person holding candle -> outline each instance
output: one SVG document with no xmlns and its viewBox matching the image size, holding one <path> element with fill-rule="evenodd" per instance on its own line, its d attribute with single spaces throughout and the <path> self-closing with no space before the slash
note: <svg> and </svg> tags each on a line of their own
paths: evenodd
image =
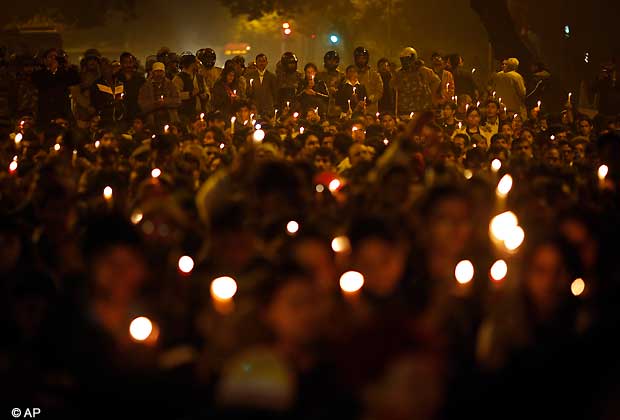
<svg viewBox="0 0 620 420">
<path fill-rule="evenodd" d="M 368 95 L 365 112 L 372 115 L 378 112 L 378 101 L 382 98 L 383 92 L 383 81 L 380 74 L 369 66 L 369 53 L 367 49 L 363 47 L 357 47 L 354 51 L 354 63 L 357 69 L 359 82 L 366 88 Z"/>
<path fill-rule="evenodd" d="M 304 67 L 305 78 L 300 83 L 297 90 L 297 98 L 302 115 L 307 115 L 309 110 L 318 109 L 318 115 L 324 115 L 327 113 L 327 109 L 329 98 L 328 88 L 324 81 L 316 78 L 318 71 L 317 65 L 308 62 Z"/>
<path fill-rule="evenodd" d="M 131 125 L 140 112 L 138 101 L 139 90 L 145 82 L 144 76 L 138 72 L 138 63 L 136 58 L 130 52 L 125 52 L 120 55 L 121 70 L 118 76 L 118 80 L 123 83 L 124 89 L 124 94 L 123 101 L 125 110 L 123 119 L 127 128 Z"/>
<path fill-rule="evenodd" d="M 223 70 L 220 77 L 213 87 L 211 104 L 212 108 L 220 111 L 227 120 L 233 115 L 233 104 L 241 98 L 237 95 L 238 83 L 237 74 L 231 66 Z"/>
<path fill-rule="evenodd" d="M 172 81 L 166 78 L 165 65 L 160 62 L 153 63 L 151 74 L 148 79 L 140 89 L 138 98 L 138 102 L 145 116 L 148 126 L 155 132 L 161 132 L 166 124 L 179 122 L 179 119 L 177 110 L 181 103 L 178 90 Z"/>
<path fill-rule="evenodd" d="M 336 103 L 336 96 L 339 86 L 345 81 L 345 76 L 338 66 L 340 62 L 340 58 L 337 51 L 328 51 L 324 56 L 324 69 L 316 75 L 317 80 L 324 82 L 328 89 L 329 97 L 327 113 L 329 118 L 339 117 L 342 111 Z"/>
<path fill-rule="evenodd" d="M 367 94 L 366 87 L 359 82 L 357 70 L 356 66 L 351 65 L 346 68 L 346 78 L 345 82 L 341 84 L 338 90 L 336 98 L 336 103 L 343 111 L 348 110 L 349 113 L 364 113 L 365 102 L 367 99 Z"/>
<path fill-rule="evenodd" d="M 209 98 L 209 92 L 203 77 L 197 73 L 197 68 L 198 62 L 196 58 L 193 54 L 186 54 L 181 57 L 181 71 L 173 78 L 173 82 L 179 91 L 181 100 L 181 105 L 179 108 L 179 113 L 181 117 L 186 123 L 192 121 L 195 117 L 205 110 L 204 108 Z"/>
<path fill-rule="evenodd" d="M 297 70 L 298 66 L 298 60 L 295 54 L 289 51 L 284 53 L 281 58 L 279 67 L 276 72 L 278 87 L 278 109 L 282 110 L 295 108 L 296 104 L 295 102 L 297 90 L 300 83 L 305 77 Z"/>
<path fill-rule="evenodd" d="M 250 70 L 246 73 L 245 77 L 248 81 L 248 85 L 246 88 L 248 98 L 256 104 L 258 115 L 263 118 L 272 118 L 277 100 L 278 88 L 276 76 L 267 69 L 268 60 L 265 54 L 261 53 L 256 56 L 256 69 Z"/>
<path fill-rule="evenodd" d="M 432 68 L 435 73 L 441 80 L 437 97 L 438 104 L 445 104 L 451 101 L 451 99 L 455 94 L 455 82 L 452 73 L 446 70 L 446 66 L 444 61 L 442 55 L 437 52 L 434 52 L 431 57 L 432 61 Z"/>
</svg>

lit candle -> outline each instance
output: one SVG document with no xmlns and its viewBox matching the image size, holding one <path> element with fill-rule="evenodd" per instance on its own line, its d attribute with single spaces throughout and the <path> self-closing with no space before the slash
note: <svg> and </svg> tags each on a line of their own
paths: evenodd
<svg viewBox="0 0 620 420">
<path fill-rule="evenodd" d="M 277 119 L 277 117 L 278 109 L 275 109 L 274 118 L 274 124 L 276 123 Z"/>
<path fill-rule="evenodd" d="M 314 110 L 315 114 L 319 115 L 318 114 L 319 112 L 319 108 L 317 106 Z"/>
<path fill-rule="evenodd" d="M 106 202 L 109 208 L 112 208 L 113 202 L 113 190 L 110 186 L 106 186 L 104 189 L 103 194 L 104 199 Z"/>
<path fill-rule="evenodd" d="M 17 133 L 15 136 L 15 140 L 14 138 L 15 144 L 16 146 L 20 144 L 23 138 L 23 137 L 22 133 Z"/>
<path fill-rule="evenodd" d="M 411 120 L 413 118 L 414 114 L 414 112 L 411 112 L 409 116 Z"/>
<path fill-rule="evenodd" d="M 473 68 L 471 72 L 473 76 L 474 72 L 475 74 L 476 69 L 477 68 Z"/>
<path fill-rule="evenodd" d="M 542 101 L 541 103 L 540 99 L 537 103 L 537 107 L 540 111 L 541 105 Z"/>
<path fill-rule="evenodd" d="M 236 96 L 237 94 L 236 88 L 234 91 L 233 89 L 233 96 Z"/>
<path fill-rule="evenodd" d="M 163 93 L 160 97 L 160 98 L 163 102 L 164 99 L 164 97 Z"/>
<path fill-rule="evenodd" d="M 223 277 L 218 277 L 211 282 L 210 291 L 214 306 L 217 311 L 223 314 L 228 314 L 234 309 L 233 298 L 237 291 L 237 282 L 231 277 L 225 276 Z"/>
<path fill-rule="evenodd" d="M 204 121 L 205 114 L 203 113 L 201 113 L 200 116 L 200 120 L 203 121 Z"/>
<path fill-rule="evenodd" d="M 477 105 L 475 106 L 480 107 L 480 101 L 477 101 Z"/>
<path fill-rule="evenodd" d="M 378 111 L 376 114 L 376 118 L 379 119 L 380 118 L 380 114 Z"/>
<path fill-rule="evenodd" d="M 571 100 L 572 92 L 569 92 L 568 97 L 568 101 L 570 104 Z"/>
<path fill-rule="evenodd" d="M 348 103 L 348 107 L 350 113 L 352 111 L 351 106 L 351 101 L 349 98 Z"/>
<path fill-rule="evenodd" d="M 344 294 L 347 299 L 356 299 L 360 292 L 364 284 L 364 276 L 360 273 L 356 271 L 347 271 L 341 275 L 339 282 L 340 287 Z"/>
<path fill-rule="evenodd" d="M 9 168 L 9 172 L 12 176 L 13 175 L 16 173 L 18 167 L 18 163 L 17 160 L 14 160 L 10 163 Z"/>
<path fill-rule="evenodd" d="M 253 87 L 253 83 L 254 79 L 250 79 L 250 86 Z"/>
<path fill-rule="evenodd" d="M 164 133 L 166 133 L 166 135 L 169 131 L 169 125 L 165 125 L 164 128 Z"/>
<path fill-rule="evenodd" d="M 496 95 L 496 91 L 493 91 L 492 96 L 494 99 Z"/>
<path fill-rule="evenodd" d="M 234 115 L 232 118 L 231 116 L 231 134 L 234 134 L 234 129 L 236 118 Z"/>
<path fill-rule="evenodd" d="M 466 104 L 466 112 L 467 112 L 469 108 L 469 104 Z"/>
<path fill-rule="evenodd" d="M 299 133 L 302 134 L 303 134 L 305 130 L 306 129 L 302 126 L 301 128 L 300 126 Z"/>
<path fill-rule="evenodd" d="M 507 108 L 508 107 L 504 106 L 504 114 L 508 113 L 507 112 Z"/>
<path fill-rule="evenodd" d="M 286 103 L 286 107 L 289 108 L 290 106 L 290 101 L 287 101 Z"/>
</svg>

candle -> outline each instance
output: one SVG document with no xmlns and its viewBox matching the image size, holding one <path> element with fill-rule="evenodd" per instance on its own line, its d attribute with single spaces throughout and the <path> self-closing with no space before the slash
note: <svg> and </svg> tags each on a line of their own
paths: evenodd
<svg viewBox="0 0 620 420">
<path fill-rule="evenodd" d="M 236 117 L 234 116 L 232 117 L 231 118 L 231 134 L 234 134 L 234 127 L 236 119 Z"/>
<path fill-rule="evenodd" d="M 474 72 L 475 74 L 476 69 L 477 68 L 473 68 L 471 72 L 473 76 Z"/>
<path fill-rule="evenodd" d="M 233 96 L 236 96 L 237 94 L 236 88 L 234 91 L 233 89 Z"/>
<path fill-rule="evenodd" d="M 287 101 L 286 103 L 286 107 L 289 108 L 290 106 L 290 101 Z"/>
<path fill-rule="evenodd" d="M 467 112 L 469 108 L 469 104 L 466 104 L 466 112 Z"/>
<path fill-rule="evenodd" d="M 500 96 L 499 101 L 500 105 L 502 103 L 502 99 Z"/>
<path fill-rule="evenodd" d="M 277 119 L 277 117 L 278 109 L 275 109 L 274 118 L 274 124 L 276 123 Z"/>
<path fill-rule="evenodd" d="M 537 103 L 537 107 L 540 111 L 541 105 L 542 101 L 541 103 L 540 99 Z"/>
<path fill-rule="evenodd" d="M 15 144 L 16 146 L 19 145 L 23 138 L 23 137 L 22 133 L 17 133 L 15 136 L 15 140 L 14 138 Z"/>
<path fill-rule="evenodd" d="M 253 87 L 253 83 L 254 79 L 250 79 L 250 86 Z"/>
<path fill-rule="evenodd" d="M 356 95 L 356 88 L 354 85 L 353 90 L 353 95 Z"/>
<path fill-rule="evenodd" d="M 348 103 L 348 107 L 349 111 L 353 111 L 351 109 L 351 101 L 349 98 Z"/>
<path fill-rule="evenodd" d="M 477 105 L 475 106 L 480 107 L 480 101 L 477 101 Z"/>
<path fill-rule="evenodd" d="M 164 99 L 164 97 L 163 93 L 160 97 L 160 98 L 163 102 Z"/>
<path fill-rule="evenodd" d="M 460 131 L 462 128 L 462 122 L 459 122 L 458 125 Z"/>
<path fill-rule="evenodd" d="M 113 204 L 113 191 L 111 187 L 110 186 L 106 186 L 104 189 L 103 194 L 104 199 L 108 206 L 108 208 L 112 208 Z"/>
<path fill-rule="evenodd" d="M 380 118 L 380 114 L 378 111 L 376 114 L 376 118 L 379 119 Z"/>
<path fill-rule="evenodd" d="M 314 111 L 318 116 L 319 110 L 319 109 L 317 106 L 315 109 L 314 107 Z"/>
<path fill-rule="evenodd" d="M 300 126 L 299 133 L 302 134 L 303 134 L 305 130 L 306 129 L 302 126 L 301 128 Z"/>
<path fill-rule="evenodd" d="M 568 101 L 570 104 L 571 100 L 572 92 L 569 92 L 568 97 Z"/>
<path fill-rule="evenodd" d="M 344 294 L 345 298 L 354 300 L 358 297 L 361 290 L 364 284 L 364 276 L 360 273 L 356 271 L 347 271 L 341 275 L 339 282 L 340 287 Z"/>
<path fill-rule="evenodd" d="M 169 131 L 169 125 L 166 124 L 164 127 L 164 133 L 168 133 Z"/>
<path fill-rule="evenodd" d="M 411 120 L 413 118 L 414 114 L 414 112 L 411 112 L 409 116 Z"/>
<path fill-rule="evenodd" d="M 493 91 L 492 96 L 494 99 L 496 95 L 496 91 Z"/>
<path fill-rule="evenodd" d="M 200 120 L 203 121 L 204 121 L 205 113 L 201 113 L 200 116 Z"/>
<path fill-rule="evenodd" d="M 504 114 L 508 113 L 507 112 L 507 108 L 508 107 L 504 106 Z"/>
<path fill-rule="evenodd" d="M 223 314 L 228 314 L 234 309 L 233 298 L 237 291 L 237 283 L 233 278 L 225 276 L 226 277 L 218 277 L 211 282 L 210 291 L 214 306 L 217 311 Z"/>
<path fill-rule="evenodd" d="M 10 163 L 9 168 L 9 172 L 12 176 L 16 172 L 18 167 L 18 163 L 17 160 L 14 160 Z"/>
</svg>

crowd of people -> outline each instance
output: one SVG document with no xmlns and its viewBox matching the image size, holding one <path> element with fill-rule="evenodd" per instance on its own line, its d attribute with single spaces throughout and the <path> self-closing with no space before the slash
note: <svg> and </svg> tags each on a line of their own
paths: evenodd
<svg viewBox="0 0 620 420">
<path fill-rule="evenodd" d="M 620 291 L 620 265 L 615 253 L 619 233 L 620 124 L 613 100 L 619 93 L 614 74 L 597 82 L 609 105 L 595 120 L 576 111 L 571 93 L 561 104 L 546 104 L 522 78 L 517 58 L 508 58 L 484 86 L 477 84 L 459 56 L 433 53 L 428 67 L 411 46 L 401 50 L 399 66 L 382 57 L 373 69 L 368 50 L 359 46 L 343 73 L 337 51 L 326 52 L 322 68 L 307 62 L 300 73 L 296 54 L 285 52 L 271 72 L 267 56 L 259 53 L 247 67 L 243 57 L 235 57 L 218 69 L 213 49 L 177 55 L 164 47 L 142 66 L 130 52 L 112 61 L 88 49 L 78 67 L 71 65 L 62 50 L 48 50 L 39 60 L 19 56 L 0 68 L 0 113 L 5 125 L 0 146 L 0 260 L 3 334 L 0 346 L 0 369 L 6 407 L 40 407 L 43 415 L 67 418 L 104 418 L 135 415 L 144 418 L 428 419 L 503 418 L 611 419 L 620 417 L 620 366 L 617 361 Z"/>
</svg>

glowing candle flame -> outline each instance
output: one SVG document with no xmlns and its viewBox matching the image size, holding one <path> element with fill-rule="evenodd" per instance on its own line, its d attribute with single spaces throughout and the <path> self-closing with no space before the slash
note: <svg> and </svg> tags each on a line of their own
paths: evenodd
<svg viewBox="0 0 620 420">
<path fill-rule="evenodd" d="M 12 173 L 16 171 L 18 167 L 18 162 L 14 160 L 9 164 L 9 171 Z"/>
<path fill-rule="evenodd" d="M 287 224 L 286 229 L 288 234 L 292 235 L 296 234 L 299 230 L 299 226 L 298 222 L 294 221 L 289 221 Z"/>
<path fill-rule="evenodd" d="M 340 180 L 336 179 L 334 179 L 329 183 L 328 187 L 329 189 L 332 193 L 336 191 L 340 188 L 341 184 Z"/>
<path fill-rule="evenodd" d="M 15 137 L 14 141 L 16 145 L 19 145 L 23 138 L 23 137 L 22 133 L 17 133 Z"/>
<path fill-rule="evenodd" d="M 299 113 L 298 112 L 294 112 L 293 115 L 294 118 L 298 118 L 299 117 Z"/>
<path fill-rule="evenodd" d="M 514 252 L 516 249 L 520 247 L 524 240 L 525 236 L 524 230 L 519 226 L 515 226 L 510 229 L 504 241 L 504 245 L 508 251 Z"/>
<path fill-rule="evenodd" d="M 96 141 L 95 142 L 95 148 L 99 148 L 100 146 L 100 141 L 98 140 Z"/>
<path fill-rule="evenodd" d="M 491 167 L 494 172 L 498 172 L 502 165 L 502 164 L 500 160 L 498 159 L 493 159 L 493 160 L 491 163 Z"/>
<path fill-rule="evenodd" d="M 469 283 L 473 279 L 474 275 L 474 267 L 470 260 L 463 260 L 458 263 L 455 268 L 455 277 L 458 283 L 463 284 Z"/>
<path fill-rule="evenodd" d="M 179 258 L 178 264 L 178 268 L 182 273 L 187 274 L 191 273 L 194 267 L 194 263 L 193 259 L 189 256 L 183 256 Z"/>
<path fill-rule="evenodd" d="M 489 227 L 490 233 L 492 237 L 498 241 L 503 241 L 507 239 L 510 235 L 513 229 L 518 226 L 518 220 L 516 215 L 512 211 L 508 211 L 495 216 L 491 221 Z"/>
<path fill-rule="evenodd" d="M 584 292 L 585 288 L 585 283 L 583 279 L 581 278 L 577 278 L 572 282 L 571 287 L 571 291 L 574 296 L 578 296 L 582 294 Z"/>
<path fill-rule="evenodd" d="M 261 129 L 257 130 L 253 133 L 253 140 L 256 142 L 262 142 L 265 137 L 265 132 Z"/>
<path fill-rule="evenodd" d="M 106 186 L 104 189 L 103 194 L 105 200 L 111 200 L 113 196 L 113 191 L 111 187 L 110 186 Z"/>
<path fill-rule="evenodd" d="M 141 222 L 143 218 L 143 213 L 139 210 L 137 210 L 133 212 L 130 219 L 131 219 L 132 224 L 136 225 L 140 223 Z"/>
<path fill-rule="evenodd" d="M 331 247 L 334 252 L 338 253 L 349 252 L 351 248 L 351 245 L 349 240 L 348 237 L 344 236 L 338 236 L 333 239 L 331 243 Z"/>
<path fill-rule="evenodd" d="M 158 178 L 161 174 L 162 173 L 160 169 L 158 168 L 156 168 L 151 171 L 151 176 L 154 178 Z"/>
<path fill-rule="evenodd" d="M 513 180 L 511 176 L 512 175 L 506 174 L 501 179 L 498 184 L 497 189 L 497 195 L 500 197 L 504 197 L 509 193 L 511 189 L 513 184 Z"/>
<path fill-rule="evenodd" d="M 225 301 L 233 298 L 237 291 L 237 283 L 233 278 L 225 276 L 226 277 L 219 277 L 213 280 L 210 287 L 210 291 L 213 298 L 217 300 L 221 300 Z"/>
<path fill-rule="evenodd" d="M 151 335 L 153 331 L 153 325 L 151 321 L 146 317 L 138 317 L 133 320 L 130 325 L 129 330 L 131 336 L 134 340 L 139 341 L 144 341 L 148 339 Z"/>
<path fill-rule="evenodd" d="M 341 275 L 339 282 L 340 288 L 346 293 L 354 293 L 359 291 L 363 287 L 364 283 L 364 276 L 360 273 L 356 271 L 348 271 Z"/>
<path fill-rule="evenodd" d="M 492 280 L 497 281 L 497 282 L 502 280 L 506 277 L 508 269 L 507 263 L 504 260 L 500 259 L 495 262 L 492 266 L 490 270 L 490 273 Z"/>
<path fill-rule="evenodd" d="M 54 150 L 56 151 L 60 151 L 61 148 L 60 143 L 59 145 L 58 143 L 54 145 Z"/>
<path fill-rule="evenodd" d="M 601 165 L 598 170 L 598 177 L 601 181 L 605 179 L 608 173 L 609 169 L 607 165 Z"/>
</svg>

